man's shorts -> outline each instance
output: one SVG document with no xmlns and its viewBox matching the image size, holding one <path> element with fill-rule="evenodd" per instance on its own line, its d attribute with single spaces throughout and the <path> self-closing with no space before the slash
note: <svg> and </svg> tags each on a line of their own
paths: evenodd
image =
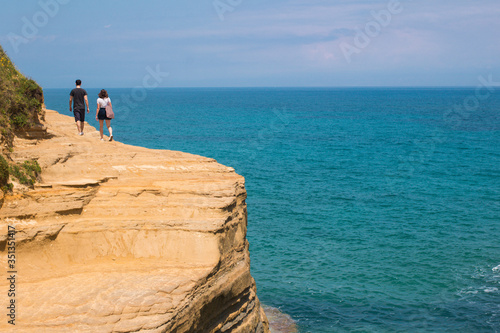
<svg viewBox="0 0 500 333">
<path fill-rule="evenodd" d="M 80 121 L 83 122 L 85 121 L 85 110 L 74 110 L 75 123 L 76 122 Z"/>
</svg>

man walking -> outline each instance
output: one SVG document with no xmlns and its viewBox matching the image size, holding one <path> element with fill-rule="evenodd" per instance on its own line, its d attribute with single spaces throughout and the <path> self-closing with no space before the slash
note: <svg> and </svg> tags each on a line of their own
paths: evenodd
<svg viewBox="0 0 500 333">
<path fill-rule="evenodd" d="M 81 80 L 76 80 L 76 88 L 71 91 L 70 96 L 70 101 L 69 105 L 70 113 L 73 109 L 76 124 L 79 135 L 84 135 L 83 129 L 84 131 L 85 113 L 85 105 L 87 109 L 87 113 L 90 112 L 89 108 L 89 104 L 87 94 L 85 90 L 81 88 Z"/>
</svg>

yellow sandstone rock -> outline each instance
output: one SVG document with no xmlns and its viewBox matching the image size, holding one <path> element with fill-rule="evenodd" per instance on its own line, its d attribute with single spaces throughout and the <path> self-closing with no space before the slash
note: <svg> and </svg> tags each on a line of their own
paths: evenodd
<svg viewBox="0 0 500 333">
<path fill-rule="evenodd" d="M 268 324 L 257 297 L 255 283 L 250 274 L 248 243 L 246 239 L 247 217 L 244 178 L 236 174 L 233 169 L 219 164 L 215 160 L 180 152 L 153 150 L 126 145 L 118 142 L 101 142 L 97 130 L 87 124 L 85 136 L 78 136 L 72 118 L 47 109 L 45 128 L 35 130 L 23 138 L 16 138 L 14 151 L 11 156 L 16 162 L 36 158 L 43 169 L 41 179 L 32 190 L 6 195 L 0 211 L 1 234 L 0 243 L 0 259 L 5 273 L 8 269 L 8 228 L 15 228 L 15 296 L 8 297 L 11 282 L 7 272 L 0 278 L 0 289 L 3 311 L 0 322 L 0 332 L 48 332 L 269 332 Z M 15 326 L 8 323 L 9 305 L 13 299 L 15 306 Z"/>
</svg>

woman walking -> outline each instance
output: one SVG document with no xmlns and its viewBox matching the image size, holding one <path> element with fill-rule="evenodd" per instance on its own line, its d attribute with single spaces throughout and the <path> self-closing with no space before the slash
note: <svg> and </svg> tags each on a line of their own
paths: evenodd
<svg viewBox="0 0 500 333">
<path fill-rule="evenodd" d="M 96 120 L 99 120 L 100 128 L 100 135 L 101 141 L 104 141 L 103 134 L 103 124 L 106 120 L 106 125 L 108 129 L 109 133 L 109 141 L 112 141 L 113 139 L 112 129 L 110 125 L 111 118 L 108 118 L 106 114 L 106 107 L 112 105 L 110 99 L 106 90 L 102 89 L 99 94 L 99 99 L 98 97 L 97 101 Z"/>
</svg>

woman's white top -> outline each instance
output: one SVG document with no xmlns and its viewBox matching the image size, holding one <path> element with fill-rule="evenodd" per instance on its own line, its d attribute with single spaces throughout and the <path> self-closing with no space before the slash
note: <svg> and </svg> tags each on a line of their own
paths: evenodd
<svg viewBox="0 0 500 333">
<path fill-rule="evenodd" d="M 100 108 L 105 108 L 110 102 L 111 104 L 111 101 L 109 97 L 103 99 L 102 98 L 98 98 L 97 101 L 98 105 L 99 103 Z"/>
</svg>

